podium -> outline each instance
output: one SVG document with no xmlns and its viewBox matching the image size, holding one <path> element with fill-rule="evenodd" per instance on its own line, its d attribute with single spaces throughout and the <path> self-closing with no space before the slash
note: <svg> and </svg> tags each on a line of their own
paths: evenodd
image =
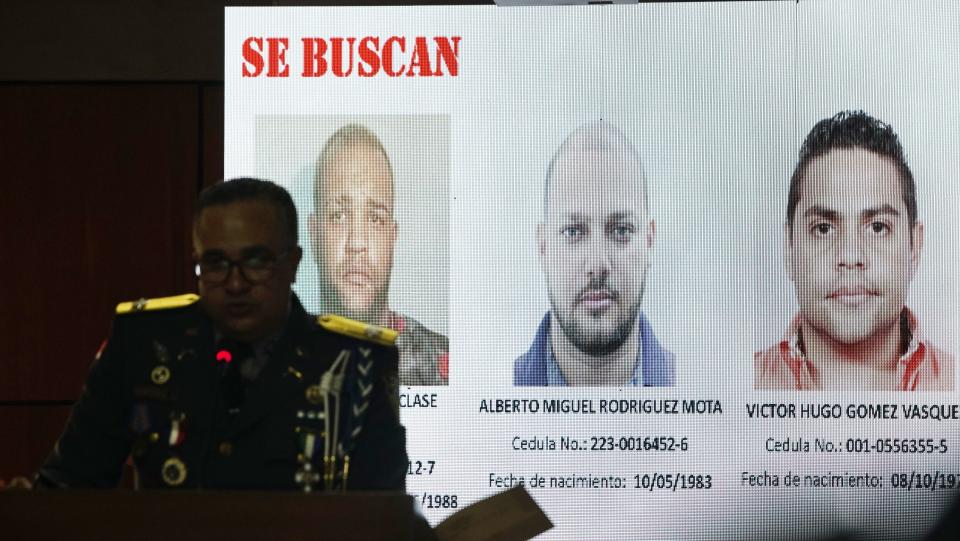
<svg viewBox="0 0 960 541">
<path fill-rule="evenodd" d="M 413 540 L 431 536 L 426 522 L 415 514 L 413 498 L 403 493 L 351 493 L 331 495 L 321 493 L 188 491 L 53 490 L 49 491 L 0 491 L 0 538 L 13 540 L 26 539 L 66 541 L 80 539 L 118 540 L 122 539 L 187 541 L 216 539 L 227 541 L 260 540 Z"/>
</svg>

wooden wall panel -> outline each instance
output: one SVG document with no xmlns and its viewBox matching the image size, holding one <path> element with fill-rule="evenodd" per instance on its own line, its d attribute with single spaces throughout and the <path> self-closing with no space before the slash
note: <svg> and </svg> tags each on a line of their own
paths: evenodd
<svg viewBox="0 0 960 541">
<path fill-rule="evenodd" d="M 43 462 L 52 449 L 54 443 L 61 433 L 70 411 L 70 406 L 16 406 L 8 405 L 0 408 L 0 434 L 4 443 L 0 452 L 0 479 L 8 482 L 13 477 L 18 476 L 31 477 Z"/>
<path fill-rule="evenodd" d="M 202 161 L 203 159 L 201 178 L 203 187 L 208 186 L 223 178 L 224 174 L 224 89 L 223 85 L 206 85 L 201 88 L 202 96 Z"/>
<path fill-rule="evenodd" d="M 190 273 L 190 221 L 199 178 L 199 86 L 188 84 L 72 85 L 12 84 L 0 86 L 0 137 L 5 175 L 0 188 L 0 229 L 4 254 L 0 269 L 0 402 L 76 399 L 93 355 L 108 331 L 114 302 L 134 298 L 174 294 L 196 289 Z"/>
</svg>

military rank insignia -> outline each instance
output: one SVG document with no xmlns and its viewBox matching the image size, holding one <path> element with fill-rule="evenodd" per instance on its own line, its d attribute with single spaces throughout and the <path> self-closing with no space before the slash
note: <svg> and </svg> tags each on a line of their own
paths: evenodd
<svg viewBox="0 0 960 541">
<path fill-rule="evenodd" d="M 358 347 L 354 350 L 346 349 L 341 350 L 329 369 L 321 375 L 320 382 L 305 382 L 304 400 L 308 407 L 297 411 L 297 425 L 295 429 L 298 443 L 298 461 L 302 466 L 295 474 L 294 481 L 309 493 L 321 482 L 324 490 L 346 489 L 349 478 L 350 456 L 357 438 L 362 431 L 363 425 L 372 397 L 376 372 L 370 347 Z"/>
<path fill-rule="evenodd" d="M 116 307 L 116 314 L 121 315 L 140 312 L 162 310 L 186 307 L 198 301 L 200 296 L 193 294 L 185 294 L 171 297 L 150 298 L 152 299 L 143 298 L 133 301 L 121 302 Z"/>
<path fill-rule="evenodd" d="M 319 405 L 323 399 L 323 390 L 319 384 L 315 384 L 310 386 L 306 390 L 305 397 L 309 403 L 315 405 Z"/>
<path fill-rule="evenodd" d="M 169 368 L 163 365 L 159 365 L 154 368 L 151 372 L 150 376 L 153 383 L 157 385 L 162 385 L 166 384 L 169 380 L 171 375 Z"/>
<path fill-rule="evenodd" d="M 365 323 L 334 314 L 324 314 L 317 318 L 318 324 L 327 330 L 355 338 L 389 346 L 394 345 L 399 333 L 393 329 Z"/>
<path fill-rule="evenodd" d="M 186 436 L 186 417 L 184 413 L 171 412 L 170 416 L 169 433 L 168 432 L 167 444 L 171 447 L 177 447 L 183 442 Z"/>
<path fill-rule="evenodd" d="M 169 486 L 179 486 L 183 484 L 187 477 L 187 467 L 183 461 L 176 457 L 169 457 L 163 464 L 161 470 L 161 476 L 164 482 Z"/>
<path fill-rule="evenodd" d="M 160 342 L 154 339 L 153 344 L 154 354 L 156 359 L 158 363 L 163 364 L 168 364 L 170 360 L 170 355 L 167 347 Z"/>
</svg>

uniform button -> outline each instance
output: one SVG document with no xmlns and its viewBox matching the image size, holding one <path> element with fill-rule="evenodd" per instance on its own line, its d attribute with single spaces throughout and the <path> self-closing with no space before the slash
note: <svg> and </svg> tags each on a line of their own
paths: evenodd
<svg viewBox="0 0 960 541">
<path fill-rule="evenodd" d="M 232 455 L 233 450 L 233 446 L 229 441 L 224 441 L 219 444 L 218 449 L 219 453 L 223 456 L 228 456 Z"/>
</svg>

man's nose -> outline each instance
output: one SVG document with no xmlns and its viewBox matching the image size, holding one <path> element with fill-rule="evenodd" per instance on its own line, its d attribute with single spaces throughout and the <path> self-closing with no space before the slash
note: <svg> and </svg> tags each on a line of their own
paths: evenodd
<svg viewBox="0 0 960 541">
<path fill-rule="evenodd" d="M 228 274 L 224 286 L 227 292 L 232 293 L 239 293 L 244 292 L 252 286 L 243 274 L 239 265 L 232 265 L 228 270 Z"/>
<path fill-rule="evenodd" d="M 348 227 L 347 250 L 351 252 L 361 252 L 366 250 L 368 246 L 368 229 L 364 218 L 361 213 L 357 213 L 350 221 Z"/>
<path fill-rule="evenodd" d="M 853 230 L 845 231 L 839 235 L 837 249 L 837 264 L 838 268 L 857 269 L 865 268 L 867 263 L 865 251 L 864 241 L 858 228 L 850 228 Z"/>
<path fill-rule="evenodd" d="M 592 239 L 585 248 L 584 261 L 583 260 L 584 270 L 590 279 L 595 280 L 600 280 L 604 279 L 609 275 L 611 267 L 611 263 L 609 251 L 602 240 L 598 239 Z"/>
</svg>

